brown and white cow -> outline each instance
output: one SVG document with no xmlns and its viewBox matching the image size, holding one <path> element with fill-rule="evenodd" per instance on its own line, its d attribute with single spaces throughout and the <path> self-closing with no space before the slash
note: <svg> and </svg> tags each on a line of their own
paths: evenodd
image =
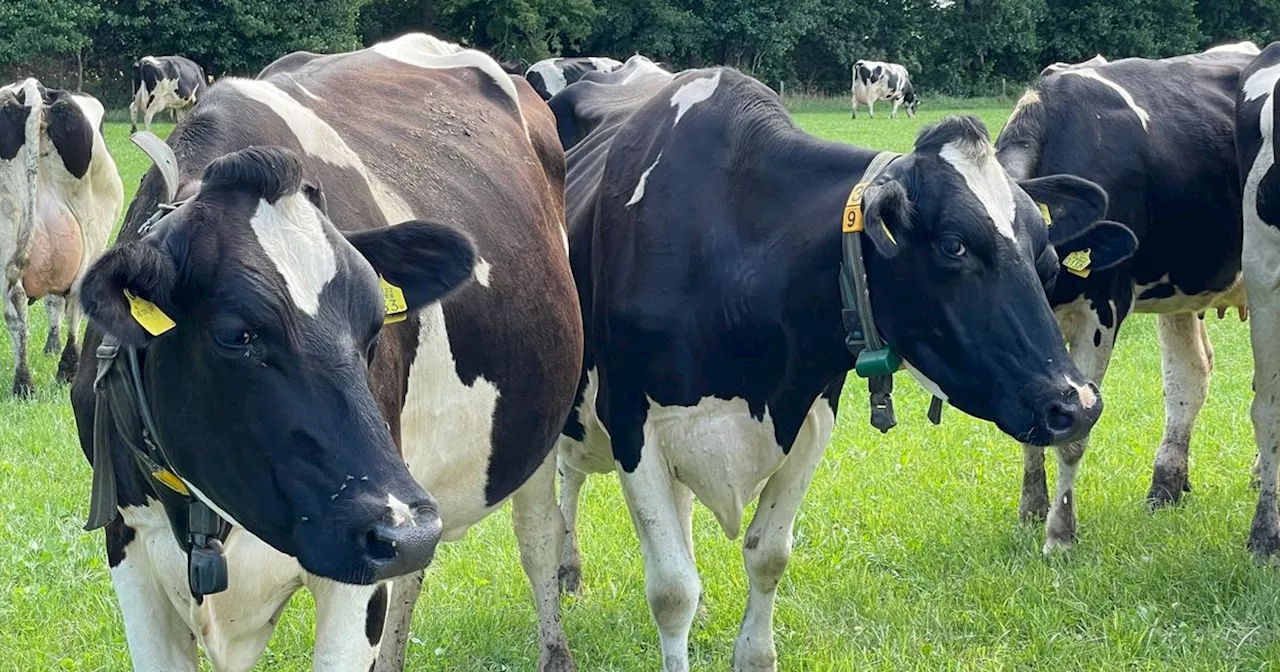
<svg viewBox="0 0 1280 672">
<path fill-rule="evenodd" d="M 44 88 L 35 78 L 0 87 L 0 266 L 3 270 L 4 312 L 14 351 L 13 395 L 30 396 L 35 390 L 27 358 L 27 306 L 44 296 L 50 321 L 45 354 L 56 353 L 60 345 L 60 327 L 66 314 L 67 340 L 58 371 L 59 380 L 69 381 L 76 373 L 80 311 L 77 299 L 78 283 L 88 266 L 103 250 L 123 205 L 123 184 L 100 131 L 104 107 L 91 96 Z"/>
<path fill-rule="evenodd" d="M 556 575 L 564 524 L 555 502 L 553 446 L 573 399 L 582 348 L 581 319 L 568 263 L 563 210 L 564 163 L 551 113 L 527 85 L 506 75 L 490 57 L 417 33 L 351 53 L 281 59 L 261 79 L 226 78 L 213 85 L 167 141 L 177 165 L 176 210 L 151 223 L 167 187 L 155 168 L 145 177 L 117 244 L 88 272 L 82 297 L 91 325 L 84 351 L 135 373 L 135 394 L 113 394 L 109 368 L 96 400 L 94 371 L 82 371 L 71 393 L 83 449 L 110 466 L 115 506 L 104 518 L 109 564 L 136 670 L 196 670 L 199 644 L 217 670 L 248 670 L 259 658 L 290 595 L 305 586 L 317 602 L 314 670 L 399 669 L 422 573 L 439 539 L 455 539 L 510 498 L 522 563 L 532 583 L 540 624 L 540 669 L 573 669 L 560 618 Z M 220 548 L 226 565 L 226 588 L 192 596 L 185 548 Z M 198 539 L 188 515 L 202 506 L 228 523 L 216 540 Z M 139 434 L 163 467 L 156 468 L 125 445 Z M 101 398 L 116 421 L 109 428 L 95 425 L 95 405 Z M 98 348 L 105 332 L 127 355 Z M 396 312 L 408 318 L 384 327 Z"/>
</svg>

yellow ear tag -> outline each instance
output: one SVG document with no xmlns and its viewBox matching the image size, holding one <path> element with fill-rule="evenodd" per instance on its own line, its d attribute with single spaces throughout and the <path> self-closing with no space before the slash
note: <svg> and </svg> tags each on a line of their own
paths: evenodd
<svg viewBox="0 0 1280 672">
<path fill-rule="evenodd" d="M 128 290 L 124 290 L 124 294 L 130 305 L 130 311 L 135 320 L 152 336 L 158 336 L 177 326 L 174 321 L 153 303 L 138 297 Z"/>
<path fill-rule="evenodd" d="M 868 184 L 864 182 L 856 184 L 848 198 L 844 211 L 842 222 L 842 233 L 855 233 L 864 231 L 864 224 L 861 206 L 862 196 Z"/>
<path fill-rule="evenodd" d="M 190 496 L 189 490 L 183 482 L 171 471 L 167 469 L 162 469 L 152 473 L 153 477 L 158 481 L 179 494 L 186 496 Z"/>
<path fill-rule="evenodd" d="M 1037 203 L 1038 208 L 1047 227 L 1051 227 L 1053 223 L 1051 214 L 1047 205 L 1043 203 Z"/>
<path fill-rule="evenodd" d="M 403 321 L 407 318 L 408 306 L 402 289 L 389 283 L 386 279 L 379 275 L 380 286 L 384 299 L 385 315 L 384 324 L 393 324 Z"/>
<path fill-rule="evenodd" d="M 1071 273 L 1082 278 L 1087 278 L 1091 271 L 1089 267 L 1091 263 L 1091 250 L 1087 247 L 1086 249 L 1074 251 L 1068 254 L 1061 262 L 1062 266 L 1064 267 Z"/>
</svg>

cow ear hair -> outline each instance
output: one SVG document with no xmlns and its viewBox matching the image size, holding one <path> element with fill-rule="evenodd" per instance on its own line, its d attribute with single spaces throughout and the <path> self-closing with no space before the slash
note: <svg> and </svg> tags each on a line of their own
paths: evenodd
<svg viewBox="0 0 1280 672">
<path fill-rule="evenodd" d="M 1041 207 L 1042 213 L 1047 210 L 1045 222 L 1048 227 L 1048 241 L 1056 247 L 1082 234 L 1096 222 L 1105 216 L 1108 205 L 1108 194 L 1098 185 L 1088 180 L 1065 174 L 1060 174 L 1018 181 L 1018 185 Z"/>
<path fill-rule="evenodd" d="M 108 251 L 89 268 L 82 281 L 80 299 L 83 310 L 96 327 L 118 339 L 122 344 L 134 347 L 144 347 L 174 313 L 170 298 L 177 282 L 177 267 L 171 255 L 164 249 L 144 241 L 130 241 L 118 245 Z"/>
<path fill-rule="evenodd" d="M 893 258 L 899 253 L 905 240 L 905 234 L 911 229 L 911 216 L 912 208 L 906 188 L 897 180 L 889 179 L 882 179 L 868 186 L 863 193 L 862 206 L 864 221 L 864 233 L 871 241 L 880 255 L 885 258 Z"/>
<path fill-rule="evenodd" d="M 1104 271 L 1130 259 L 1137 249 L 1138 243 L 1136 236 L 1127 226 L 1114 221 L 1102 220 L 1092 225 L 1069 240 L 1054 246 L 1060 260 L 1067 266 L 1068 256 L 1077 251 L 1088 250 L 1088 254 L 1082 263 L 1087 263 L 1087 268 L 1092 271 Z"/>
<path fill-rule="evenodd" d="M 472 275 L 476 260 L 476 251 L 473 243 L 467 235 L 453 227 L 432 222 L 413 220 L 393 226 L 345 234 L 348 241 L 364 256 L 383 279 L 403 291 L 408 310 L 414 310 L 446 296 L 463 285 Z"/>
</svg>

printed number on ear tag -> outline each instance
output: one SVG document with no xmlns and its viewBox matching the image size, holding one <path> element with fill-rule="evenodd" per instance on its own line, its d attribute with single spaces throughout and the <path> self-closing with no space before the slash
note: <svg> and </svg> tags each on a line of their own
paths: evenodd
<svg viewBox="0 0 1280 672">
<path fill-rule="evenodd" d="M 136 296 L 130 290 L 125 290 L 124 294 L 130 305 L 130 311 L 135 320 L 152 336 L 158 336 L 175 327 L 176 323 L 157 306 L 151 302 Z"/>
<path fill-rule="evenodd" d="M 1053 224 L 1052 217 L 1047 204 L 1041 203 L 1036 203 L 1041 214 L 1046 227 L 1051 227 Z"/>
<path fill-rule="evenodd" d="M 408 306 L 402 289 L 390 283 L 379 275 L 380 286 L 384 299 L 385 315 L 384 324 L 392 324 L 400 322 L 407 318 Z"/>
<path fill-rule="evenodd" d="M 1091 250 L 1087 247 L 1086 249 L 1074 251 L 1070 253 L 1062 260 L 1061 264 L 1071 273 L 1082 278 L 1087 278 L 1090 274 L 1091 270 L 1089 267 L 1091 263 Z"/>
<path fill-rule="evenodd" d="M 842 221 L 842 233 L 855 233 L 864 231 L 863 213 L 861 206 L 862 196 L 868 184 L 864 182 L 856 184 L 851 192 L 846 204 Z"/>
</svg>

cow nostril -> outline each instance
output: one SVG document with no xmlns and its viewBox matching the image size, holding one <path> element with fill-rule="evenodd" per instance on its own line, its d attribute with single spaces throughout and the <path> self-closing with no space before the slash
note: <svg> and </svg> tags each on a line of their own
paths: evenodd
<svg viewBox="0 0 1280 672">
<path fill-rule="evenodd" d="M 365 542 L 369 558 L 375 561 L 389 561 L 395 558 L 397 553 L 395 537 L 386 533 L 387 529 L 381 526 L 377 526 L 367 533 Z"/>
<path fill-rule="evenodd" d="M 1076 423 L 1076 415 L 1074 407 L 1062 402 L 1056 402 L 1050 405 L 1046 415 L 1046 424 L 1048 429 L 1055 433 L 1065 433 L 1071 431 L 1074 427 Z"/>
</svg>

